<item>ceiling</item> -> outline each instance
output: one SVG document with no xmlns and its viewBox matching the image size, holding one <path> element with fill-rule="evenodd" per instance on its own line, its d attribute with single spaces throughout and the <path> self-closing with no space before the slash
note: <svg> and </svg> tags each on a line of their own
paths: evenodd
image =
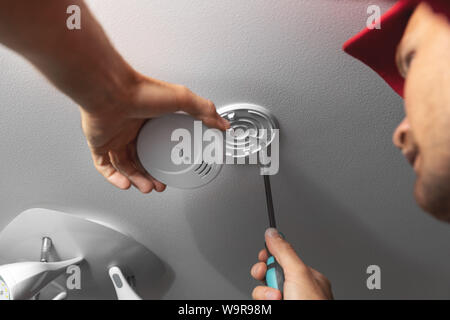
<svg viewBox="0 0 450 320">
<path fill-rule="evenodd" d="M 412 195 L 414 174 L 391 142 L 392 131 L 403 116 L 402 101 L 373 71 L 341 52 L 342 43 L 366 25 L 368 1 L 344 0 L 250 0 L 106 1 L 87 1 L 118 49 L 138 71 L 153 77 L 186 85 L 199 94 L 212 99 L 218 107 L 237 102 L 249 102 L 267 107 L 277 118 L 281 126 L 280 171 L 272 180 L 274 201 L 279 227 L 306 263 L 330 277 L 336 298 L 450 298 L 450 255 L 449 226 L 434 220 L 417 208 Z M 76 105 L 56 90 L 22 58 L 0 47 L 0 152 L 1 156 L 0 175 L 0 229 L 22 211 L 31 207 L 63 208 L 67 212 L 96 219 L 120 227 L 154 252 L 167 265 L 167 274 L 157 298 L 175 299 L 247 299 L 257 282 L 250 278 L 249 270 L 264 242 L 263 234 L 267 225 L 262 178 L 254 166 L 225 166 L 216 180 L 201 189 L 186 191 L 169 188 L 162 194 L 143 195 L 135 190 L 120 191 L 105 182 L 92 166 L 89 152 L 82 134 Z M 366 268 L 372 264 L 380 265 L 382 275 L 382 290 L 369 291 L 366 286 Z M 393 1 L 377 1 L 385 12 Z"/>
</svg>

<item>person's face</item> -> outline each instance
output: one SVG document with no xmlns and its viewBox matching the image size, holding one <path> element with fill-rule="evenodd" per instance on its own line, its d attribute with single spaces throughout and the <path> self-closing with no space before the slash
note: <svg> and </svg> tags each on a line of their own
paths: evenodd
<svg viewBox="0 0 450 320">
<path fill-rule="evenodd" d="M 406 78 L 404 95 L 406 116 L 394 132 L 393 139 L 394 143 L 403 153 L 414 168 L 417 176 L 414 193 L 417 201 L 422 208 L 439 219 L 450 222 L 450 24 L 446 17 L 435 13 L 425 2 L 418 6 L 410 20 L 397 50 L 397 63 L 400 71 Z"/>
</svg>

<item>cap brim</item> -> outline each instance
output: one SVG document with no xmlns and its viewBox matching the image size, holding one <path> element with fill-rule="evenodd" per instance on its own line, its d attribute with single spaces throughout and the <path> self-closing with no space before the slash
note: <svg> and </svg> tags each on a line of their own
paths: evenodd
<svg viewBox="0 0 450 320">
<path fill-rule="evenodd" d="M 404 79 L 400 74 L 397 68 L 395 59 L 397 47 L 402 37 L 409 19 L 420 0 L 400 0 L 382 16 L 380 21 L 381 29 L 372 29 L 366 28 L 346 42 L 343 46 L 343 50 L 352 56 L 358 59 L 367 65 L 380 75 L 399 95 L 403 97 Z"/>
</svg>

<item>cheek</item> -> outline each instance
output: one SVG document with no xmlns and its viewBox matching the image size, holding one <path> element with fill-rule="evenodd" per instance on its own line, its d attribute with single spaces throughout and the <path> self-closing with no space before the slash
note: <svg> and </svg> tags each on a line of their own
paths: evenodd
<svg viewBox="0 0 450 320">
<path fill-rule="evenodd" d="M 434 47 L 429 43 L 418 50 L 415 58 L 408 73 L 405 85 L 405 109 L 416 141 L 422 153 L 436 152 L 436 147 L 450 149 L 450 130 L 448 130 L 450 123 L 450 78 L 448 74 L 450 67 L 450 56 L 448 61 L 442 58 L 441 49 Z M 445 56 L 449 55 L 446 51 Z"/>
<path fill-rule="evenodd" d="M 428 128 L 430 128 L 434 117 L 435 110 L 429 99 L 429 93 L 432 89 L 433 83 L 429 83 L 433 81 L 426 71 L 426 64 L 425 59 L 418 54 L 408 73 L 405 83 L 405 92 L 404 96 L 405 104 L 405 111 L 410 122 L 411 130 L 413 131 L 418 143 L 423 144 L 430 139 L 426 136 L 430 133 Z"/>
<path fill-rule="evenodd" d="M 450 196 L 450 148 L 450 78 L 448 74 L 450 69 L 449 60 L 442 59 L 442 55 L 448 56 L 447 52 L 443 53 L 441 48 L 436 48 L 431 44 L 419 50 L 409 71 L 405 85 L 405 108 L 410 124 L 411 129 L 420 154 L 418 189 L 417 195 L 424 202 L 440 202 L 436 198 L 442 199 L 442 190 L 450 200 Z"/>
</svg>

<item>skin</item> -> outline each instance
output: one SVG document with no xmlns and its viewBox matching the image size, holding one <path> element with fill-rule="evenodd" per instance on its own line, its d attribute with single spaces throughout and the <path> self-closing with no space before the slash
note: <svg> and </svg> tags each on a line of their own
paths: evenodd
<svg viewBox="0 0 450 320">
<path fill-rule="evenodd" d="M 399 71 L 405 78 L 405 110 L 406 116 L 393 133 L 393 142 L 402 152 L 413 167 L 417 177 L 414 193 L 418 204 L 425 210 L 440 220 L 450 222 L 450 71 L 450 24 L 447 18 L 434 12 L 427 3 L 421 3 L 416 9 L 410 20 L 397 50 L 396 58 Z M 325 276 L 305 264 L 298 256 L 290 244 L 281 238 L 274 229 L 267 229 L 265 239 L 269 250 L 282 267 L 285 275 L 284 296 L 282 297 L 280 291 L 266 286 L 257 286 L 253 291 L 253 298 L 258 300 L 301 299 L 332 299 L 331 284 Z M 258 255 L 258 261 L 251 269 L 251 275 L 257 280 L 265 280 L 267 252 L 264 248 Z"/>
<path fill-rule="evenodd" d="M 0 0 L 0 42 L 23 56 L 42 72 L 52 83 L 80 106 L 82 128 L 92 155 L 94 166 L 110 183 L 121 189 L 128 189 L 132 184 L 144 194 L 155 190 L 159 192 L 165 190 L 165 185 L 148 174 L 139 162 L 136 151 L 136 137 L 141 127 L 148 120 L 171 112 L 184 111 L 204 122 L 207 126 L 223 130 L 229 127 L 229 123 L 218 115 L 212 102 L 195 94 L 184 86 L 169 83 L 145 76 L 136 71 L 122 58 L 109 41 L 103 30 L 83 1 L 75 0 L 46 0 L 40 1 L 18 0 Z M 81 8 L 81 30 L 67 30 L 66 20 L 69 16 L 66 12 L 67 7 L 74 4 Z"/>
</svg>

